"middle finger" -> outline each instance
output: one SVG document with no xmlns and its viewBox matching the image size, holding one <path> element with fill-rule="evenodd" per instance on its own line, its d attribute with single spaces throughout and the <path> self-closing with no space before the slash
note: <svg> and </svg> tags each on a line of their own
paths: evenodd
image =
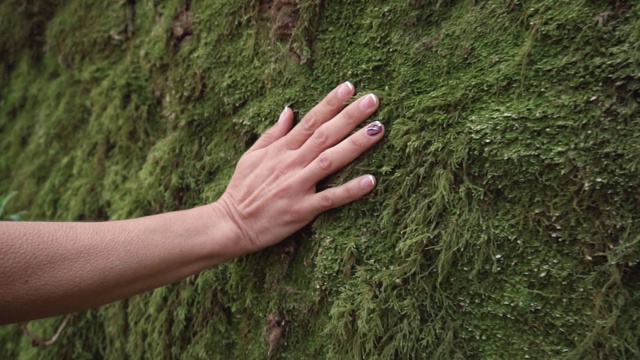
<svg viewBox="0 0 640 360">
<path fill-rule="evenodd" d="M 303 179 L 302 183 L 311 183 L 315 184 L 319 181 L 349 164 L 380 140 L 384 134 L 384 127 L 380 122 L 376 121 L 352 135 L 335 146 L 322 152 L 319 156 L 306 166 L 303 172 Z"/>
<path fill-rule="evenodd" d="M 318 128 L 309 139 L 301 146 L 299 159 L 306 165 L 317 158 L 319 154 L 338 143 L 343 139 L 357 126 L 372 115 L 378 107 L 379 103 L 379 99 L 375 95 L 371 93 L 360 98 L 346 108 L 331 120 Z"/>
</svg>

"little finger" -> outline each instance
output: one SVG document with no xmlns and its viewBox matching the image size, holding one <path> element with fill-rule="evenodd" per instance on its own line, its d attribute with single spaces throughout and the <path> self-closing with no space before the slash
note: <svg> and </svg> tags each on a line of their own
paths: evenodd
<svg viewBox="0 0 640 360">
<path fill-rule="evenodd" d="M 361 198 L 375 188 L 376 184 L 376 178 L 372 175 L 364 175 L 339 186 L 325 190 L 316 194 L 311 197 L 309 205 L 317 214 L 327 210 L 341 206 Z"/>
</svg>

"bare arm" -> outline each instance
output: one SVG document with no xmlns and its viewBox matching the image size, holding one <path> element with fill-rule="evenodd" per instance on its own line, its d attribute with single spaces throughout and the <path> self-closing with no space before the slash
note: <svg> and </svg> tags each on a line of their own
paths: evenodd
<svg viewBox="0 0 640 360">
<path fill-rule="evenodd" d="M 228 220 L 216 213 L 214 205 L 130 220 L 96 223 L 62 222 L 0 222 L 2 249 L 0 256 L 0 310 L 0 323 L 21 321 L 81 310 L 97 306 L 166 284 L 171 283 L 238 255 L 233 230 Z"/>
<path fill-rule="evenodd" d="M 344 104 L 353 94 L 353 85 L 345 83 L 335 89 L 292 130 L 293 112 L 286 107 L 277 124 L 267 131 L 241 159 L 226 191 L 217 202 L 192 209 L 128 220 L 97 223 L 0 222 L 0 324 L 27 320 L 87 309 L 171 283 L 227 260 L 273 245 L 302 227 L 322 212 L 358 199 L 374 188 L 376 180 L 370 175 L 362 176 L 340 186 L 316 193 L 317 182 L 348 164 L 382 138 L 384 128 L 377 122 L 344 139 L 357 126 L 376 110 L 379 101 L 372 95 L 365 95 L 343 110 Z"/>
</svg>

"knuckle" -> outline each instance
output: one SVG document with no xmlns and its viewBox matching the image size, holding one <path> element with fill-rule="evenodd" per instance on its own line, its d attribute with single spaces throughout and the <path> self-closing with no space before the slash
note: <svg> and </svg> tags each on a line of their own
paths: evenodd
<svg viewBox="0 0 640 360">
<path fill-rule="evenodd" d="M 313 111 L 309 113 L 305 116 L 305 117 L 301 124 L 301 125 L 303 129 L 304 130 L 309 133 L 313 132 L 317 127 L 319 120 L 318 116 Z"/>
<path fill-rule="evenodd" d="M 347 123 L 351 124 L 358 123 L 360 122 L 360 118 L 357 113 L 353 106 L 351 106 L 347 108 L 342 112 L 342 115 L 347 122 Z"/>
<path fill-rule="evenodd" d="M 342 104 L 342 102 L 338 96 L 337 97 L 337 93 L 335 94 L 333 93 L 331 94 L 325 98 L 324 103 L 325 106 L 330 109 L 336 108 Z"/>
<path fill-rule="evenodd" d="M 325 192 L 320 193 L 320 203 L 322 207 L 327 208 L 332 208 L 334 207 L 336 202 L 335 198 L 333 194 L 327 191 L 323 191 Z"/>
<path fill-rule="evenodd" d="M 274 135 L 272 130 L 271 129 L 262 134 L 258 141 L 261 143 L 269 143 L 273 142 L 274 138 L 275 135 Z"/>
<path fill-rule="evenodd" d="M 303 206 L 299 203 L 292 206 L 291 211 L 288 211 L 285 216 L 285 220 L 290 223 L 297 223 L 304 222 L 305 218 L 309 217 L 310 210 L 307 206 Z"/>
<path fill-rule="evenodd" d="M 362 149 L 365 145 L 361 137 L 358 136 L 358 134 L 356 134 L 348 138 L 347 143 L 353 148 L 358 149 Z"/>
<path fill-rule="evenodd" d="M 332 160 L 330 156 L 327 152 L 323 152 L 318 156 L 317 160 L 317 164 L 318 168 L 322 171 L 329 171 L 331 168 L 332 164 Z"/>
<path fill-rule="evenodd" d="M 351 186 L 346 185 L 343 190 L 345 194 L 348 199 L 352 200 L 357 198 L 357 193 L 353 190 L 356 190 Z"/>
<path fill-rule="evenodd" d="M 290 167 L 287 165 L 281 165 L 276 168 L 275 173 L 277 177 L 278 178 L 285 177 L 289 174 L 290 170 Z"/>
<path fill-rule="evenodd" d="M 312 139 L 313 143 L 316 147 L 321 148 L 325 147 L 327 143 L 329 138 L 326 130 L 321 127 L 314 133 L 314 134 Z"/>
</svg>

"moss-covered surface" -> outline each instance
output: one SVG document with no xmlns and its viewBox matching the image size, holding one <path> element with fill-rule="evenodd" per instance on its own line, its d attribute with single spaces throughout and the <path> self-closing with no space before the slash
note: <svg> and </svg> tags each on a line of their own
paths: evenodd
<svg viewBox="0 0 640 360">
<path fill-rule="evenodd" d="M 372 91 L 382 98 L 376 118 L 387 125 L 387 139 L 355 163 L 327 181 L 327 186 L 364 172 L 376 173 L 380 185 L 367 199 L 321 216 L 311 226 L 280 245 L 212 269 L 176 284 L 75 316 L 53 347 L 35 348 L 15 325 L 0 327 L 0 359 L 82 359 L 375 358 L 543 358 L 616 359 L 640 358 L 640 6 L 630 1 L 497 0 L 493 1 L 402 0 L 384 1 L 189 1 L 5 0 L 0 7 L 0 194 L 19 191 L 6 211 L 28 210 L 27 218 L 42 220 L 99 220 L 127 218 L 191 207 L 214 200 L 224 189 L 239 156 L 278 115 L 284 105 L 291 105 L 302 115 L 331 88 L 349 78 L 361 94 Z M 61 318 L 32 321 L 28 328 L 44 337 L 53 334 Z"/>
</svg>

